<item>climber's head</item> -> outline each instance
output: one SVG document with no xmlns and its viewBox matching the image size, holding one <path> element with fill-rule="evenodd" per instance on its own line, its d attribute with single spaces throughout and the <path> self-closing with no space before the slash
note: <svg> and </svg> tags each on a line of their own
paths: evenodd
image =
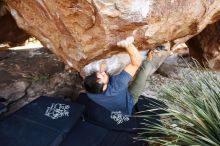
<svg viewBox="0 0 220 146">
<path fill-rule="evenodd" d="M 99 94 L 105 91 L 107 88 L 109 80 L 109 75 L 105 72 L 96 72 L 90 75 L 85 78 L 84 83 L 85 88 L 87 91 L 88 92 L 96 94 Z"/>
</svg>

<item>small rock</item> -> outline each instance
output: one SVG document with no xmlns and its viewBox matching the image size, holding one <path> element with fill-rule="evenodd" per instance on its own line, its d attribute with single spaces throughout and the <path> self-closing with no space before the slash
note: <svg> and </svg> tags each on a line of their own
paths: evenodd
<svg viewBox="0 0 220 146">
<path fill-rule="evenodd" d="M 158 73 L 163 76 L 165 77 L 172 78 L 182 78 L 181 71 L 180 72 L 180 67 L 173 65 L 164 63 L 164 65 L 163 63 L 157 71 L 157 73 Z"/>
</svg>

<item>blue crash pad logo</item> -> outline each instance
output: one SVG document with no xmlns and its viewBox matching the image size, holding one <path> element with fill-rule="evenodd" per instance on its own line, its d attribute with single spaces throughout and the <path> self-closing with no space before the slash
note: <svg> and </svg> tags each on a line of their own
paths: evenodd
<svg viewBox="0 0 220 146">
<path fill-rule="evenodd" d="M 57 103 L 52 103 L 52 105 L 48 107 L 47 108 L 46 113 L 45 111 L 45 116 L 47 116 L 51 118 L 52 119 L 56 119 L 60 118 L 64 116 L 69 116 L 69 112 L 70 106 L 65 104 Z"/>
</svg>

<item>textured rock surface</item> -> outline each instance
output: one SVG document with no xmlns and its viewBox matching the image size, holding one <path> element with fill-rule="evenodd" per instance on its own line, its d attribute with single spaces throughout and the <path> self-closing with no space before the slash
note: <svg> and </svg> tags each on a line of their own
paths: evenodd
<svg viewBox="0 0 220 146">
<path fill-rule="evenodd" d="M 76 72 L 69 72 L 64 69 L 65 66 L 63 62 L 59 61 L 54 54 L 50 53 L 47 49 L 43 48 L 41 49 L 22 50 L 10 51 L 0 51 L 0 96 L 8 100 L 4 103 L 11 105 L 10 112 L 12 112 L 42 95 L 64 98 L 72 99 L 76 99 L 82 87 L 81 85 L 82 81 L 78 73 Z"/>
<path fill-rule="evenodd" d="M 11 46 L 14 46 L 20 44 L 22 44 L 31 36 L 25 32 L 25 31 L 21 29 L 17 26 L 16 22 L 9 12 L 6 10 L 4 10 L 0 5 L 0 44 L 3 43 L 7 43 Z"/>
<path fill-rule="evenodd" d="M 123 51 L 122 49 L 115 47 L 116 42 L 126 37 L 131 35 L 135 37 L 135 44 L 141 49 L 145 49 L 170 41 L 172 46 L 186 41 L 203 30 L 209 23 L 213 23 L 219 19 L 220 11 L 220 0 L 163 0 L 159 1 L 153 0 L 46 0 L 6 0 L 12 15 L 16 20 L 19 26 L 37 38 L 48 48 L 68 64 L 79 71 L 81 67 L 88 63 L 98 59 L 107 57 Z"/>
<path fill-rule="evenodd" d="M 212 69 L 220 71 L 220 21 L 217 22 L 209 25 L 198 35 L 194 37 L 187 42 L 187 44 L 190 48 L 190 52 L 192 56 L 198 60 L 200 62 L 205 64 Z M 219 16 L 220 18 L 220 15 Z"/>
<path fill-rule="evenodd" d="M 94 72 L 96 72 L 100 70 L 100 64 L 104 62 L 106 65 L 107 63 L 107 71 L 110 75 L 114 75 L 119 73 L 124 69 L 126 65 L 130 63 L 130 59 L 129 55 L 124 53 L 125 54 L 120 53 L 122 54 L 113 55 L 112 57 L 95 61 L 87 65 L 82 69 L 80 73 L 82 77 L 88 76 L 89 75 Z M 164 45 L 164 50 L 167 50 L 165 51 L 161 51 L 159 56 L 159 54 L 155 54 L 152 61 L 153 64 L 157 64 L 153 70 L 152 69 L 151 73 L 154 73 L 164 61 L 168 57 L 171 55 L 171 51 L 169 50 L 170 48 L 170 44 L 169 43 L 165 44 Z M 146 59 L 146 57 L 147 51 L 141 51 L 142 60 Z"/>
</svg>

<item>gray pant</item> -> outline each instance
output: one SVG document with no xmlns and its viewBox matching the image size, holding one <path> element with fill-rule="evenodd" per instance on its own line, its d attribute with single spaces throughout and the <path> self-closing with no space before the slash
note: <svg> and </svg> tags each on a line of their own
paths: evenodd
<svg viewBox="0 0 220 146">
<path fill-rule="evenodd" d="M 129 87 L 129 91 L 130 93 L 134 98 L 134 102 L 137 103 L 138 101 L 139 96 L 141 95 L 144 89 L 150 75 L 151 75 L 152 71 L 154 68 L 154 67 L 150 61 L 146 60 L 145 59 L 142 63 L 142 64 L 139 68 L 136 74 L 136 76 L 132 82 Z"/>
</svg>

